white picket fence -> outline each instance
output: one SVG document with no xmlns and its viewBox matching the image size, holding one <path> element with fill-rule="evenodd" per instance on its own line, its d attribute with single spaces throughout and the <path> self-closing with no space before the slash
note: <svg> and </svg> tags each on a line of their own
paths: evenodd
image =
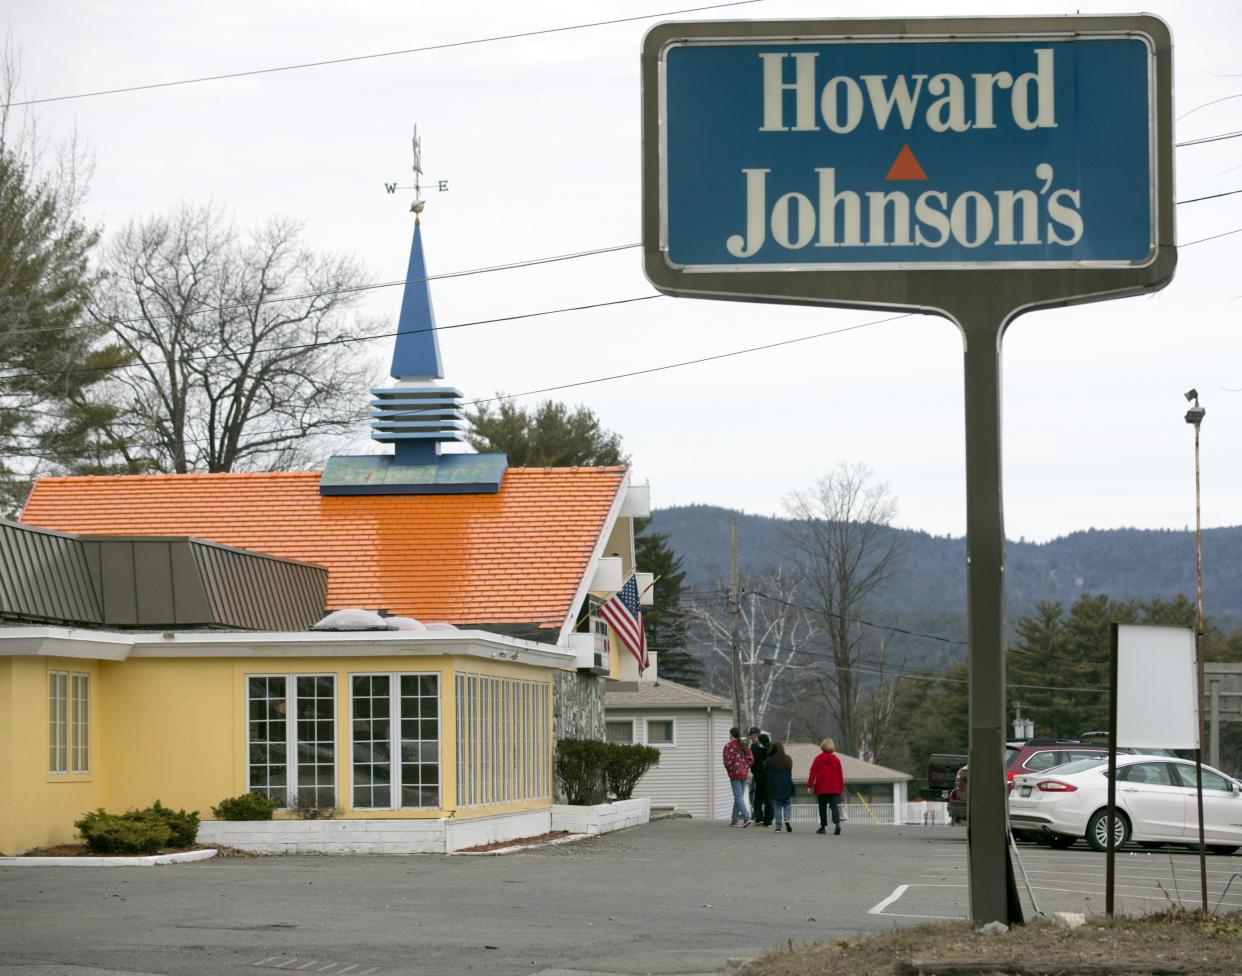
<svg viewBox="0 0 1242 976">
<path fill-rule="evenodd" d="M 891 825 L 897 824 L 912 825 L 941 826 L 949 824 L 947 804 L 942 802 L 912 802 L 903 804 L 850 802 L 843 805 L 846 823 L 857 823 Z M 802 802 L 792 804 L 792 821 L 796 824 L 806 823 L 818 825 L 818 808 L 816 804 Z"/>
</svg>

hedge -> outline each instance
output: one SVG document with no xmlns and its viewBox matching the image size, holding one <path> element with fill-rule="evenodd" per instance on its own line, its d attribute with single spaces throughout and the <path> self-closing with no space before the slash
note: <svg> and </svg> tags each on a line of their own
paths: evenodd
<svg viewBox="0 0 1242 976">
<path fill-rule="evenodd" d="M 652 746 L 611 743 L 595 740 L 578 740 L 568 739 L 557 742 L 556 775 L 567 803 L 574 805 L 587 805 L 602 801 L 609 792 L 620 800 L 630 799 L 638 780 L 653 766 L 659 763 L 660 751 Z"/>
</svg>

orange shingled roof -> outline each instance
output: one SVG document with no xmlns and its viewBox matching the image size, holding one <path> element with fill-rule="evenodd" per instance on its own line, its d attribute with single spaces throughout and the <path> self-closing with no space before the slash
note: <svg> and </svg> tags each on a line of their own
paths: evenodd
<svg viewBox="0 0 1242 976">
<path fill-rule="evenodd" d="M 328 608 L 381 608 L 428 622 L 533 624 L 558 630 L 565 621 L 626 474 L 623 467 L 585 468 L 508 468 L 498 494 L 319 496 L 319 472 L 244 473 L 44 478 L 37 482 L 22 513 L 23 523 L 78 534 L 187 535 L 325 566 L 329 569 Z"/>
</svg>

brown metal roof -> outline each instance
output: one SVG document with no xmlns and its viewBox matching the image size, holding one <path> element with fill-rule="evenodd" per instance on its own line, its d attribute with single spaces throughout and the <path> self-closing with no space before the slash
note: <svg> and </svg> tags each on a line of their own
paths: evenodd
<svg viewBox="0 0 1242 976">
<path fill-rule="evenodd" d="M 22 526 L 6 520 L 0 520 L 0 620 L 97 626 L 103 624 L 103 616 L 80 540 L 73 536 Z"/>
<path fill-rule="evenodd" d="M 308 628 L 323 615 L 327 591 L 327 571 L 322 567 L 190 538 L 148 537 L 79 537 L 0 520 L 0 620 L 114 628 L 202 628 L 265 631 L 300 631 Z"/>
</svg>

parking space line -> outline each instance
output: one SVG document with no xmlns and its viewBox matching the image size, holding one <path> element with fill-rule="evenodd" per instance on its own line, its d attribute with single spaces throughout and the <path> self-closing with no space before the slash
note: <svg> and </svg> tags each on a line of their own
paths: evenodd
<svg viewBox="0 0 1242 976">
<path fill-rule="evenodd" d="M 888 912 L 884 910 L 896 902 L 912 887 L 963 888 L 968 886 L 961 884 L 932 884 L 912 883 L 897 886 L 891 894 L 868 910 L 868 914 L 879 915 L 885 917 L 920 918 L 942 920 L 961 920 L 967 916 L 947 916 Z"/>
</svg>

